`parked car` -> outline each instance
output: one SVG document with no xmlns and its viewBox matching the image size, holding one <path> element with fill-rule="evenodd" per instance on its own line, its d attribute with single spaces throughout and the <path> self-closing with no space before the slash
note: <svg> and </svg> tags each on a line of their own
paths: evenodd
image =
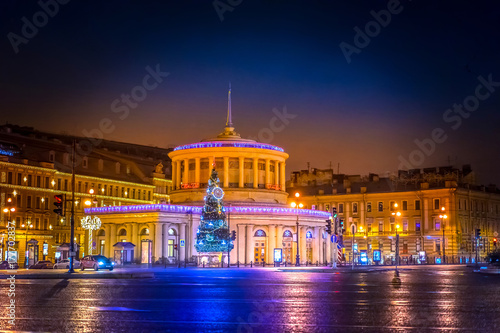
<svg viewBox="0 0 500 333">
<path fill-rule="evenodd" d="M 109 269 L 109 271 L 112 271 L 114 267 L 115 263 L 110 260 L 107 258 L 101 255 L 89 255 L 81 259 L 80 267 L 82 271 L 86 268 L 91 268 L 97 271 L 100 269 Z"/>
<path fill-rule="evenodd" d="M 18 263 L 16 262 L 9 263 L 8 261 L 2 261 L 0 264 L 0 269 L 18 269 L 19 267 Z"/>
<path fill-rule="evenodd" d="M 53 268 L 53 264 L 51 261 L 47 260 L 41 260 L 36 263 L 32 265 L 29 266 L 29 269 L 51 269 Z"/>
<path fill-rule="evenodd" d="M 69 259 L 64 259 L 54 264 L 53 268 L 56 269 L 69 269 Z M 74 268 L 79 268 L 80 266 L 80 261 L 79 261 L 75 259 L 73 265 Z"/>
</svg>

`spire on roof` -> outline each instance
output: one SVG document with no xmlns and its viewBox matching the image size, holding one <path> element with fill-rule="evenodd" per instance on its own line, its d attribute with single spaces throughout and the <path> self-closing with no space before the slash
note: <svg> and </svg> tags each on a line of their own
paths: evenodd
<svg viewBox="0 0 500 333">
<path fill-rule="evenodd" d="M 229 82 L 228 100 L 228 109 L 227 114 L 226 127 L 233 127 L 232 119 L 231 102 L 231 83 Z"/>
</svg>

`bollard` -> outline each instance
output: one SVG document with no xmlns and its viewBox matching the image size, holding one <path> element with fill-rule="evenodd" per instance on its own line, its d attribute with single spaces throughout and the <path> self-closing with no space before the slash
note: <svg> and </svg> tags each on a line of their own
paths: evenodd
<svg viewBox="0 0 500 333">
<path fill-rule="evenodd" d="M 205 268 L 205 262 L 203 262 L 203 268 Z"/>
<path fill-rule="evenodd" d="M 239 268 L 240 263 L 241 262 L 237 261 L 237 267 Z"/>
<path fill-rule="evenodd" d="M 316 264 L 317 268 L 319 265 L 319 261 L 317 261 Z"/>
<path fill-rule="evenodd" d="M 265 261 L 263 261 L 263 265 L 261 266 L 265 267 Z"/>
<path fill-rule="evenodd" d="M 186 268 L 187 261 L 185 258 L 184 263 L 184 268 Z"/>
<path fill-rule="evenodd" d="M 253 266 L 253 261 L 251 261 L 250 263 L 251 265 L 251 269 Z"/>
</svg>

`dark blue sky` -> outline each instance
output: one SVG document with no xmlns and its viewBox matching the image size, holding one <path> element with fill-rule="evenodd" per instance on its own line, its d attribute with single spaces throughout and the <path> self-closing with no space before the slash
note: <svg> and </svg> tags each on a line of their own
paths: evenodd
<svg viewBox="0 0 500 333">
<path fill-rule="evenodd" d="M 80 134 L 98 128 L 101 119 L 109 119 L 114 129 L 103 135 L 108 139 L 167 147 L 194 142 L 213 136 L 224 128 L 228 81 L 232 82 L 233 118 L 237 131 L 245 137 L 258 137 L 259 131 L 270 126 L 276 108 L 297 116 L 267 142 L 283 147 L 290 155 L 286 173 L 308 166 L 323 168 L 340 163 L 340 172 L 359 173 L 395 171 L 400 164 L 400 155 L 417 167 L 470 163 L 483 183 L 500 182 L 498 171 L 500 140 L 498 135 L 500 87 L 481 100 L 476 110 L 454 130 L 455 121 L 443 121 L 446 110 L 475 94 L 479 75 L 500 83 L 500 6 L 492 1 L 450 1 L 445 3 L 429 1 L 401 1 L 390 22 L 371 38 L 369 44 L 347 62 L 339 45 L 344 42 L 354 46 L 355 26 L 364 31 L 367 23 L 374 20 L 371 11 L 387 10 L 388 1 L 257 1 L 245 0 L 224 13 L 222 22 L 211 1 L 72 1 L 60 6 L 57 14 L 39 27 L 36 35 L 19 44 L 17 54 L 9 39 L 9 32 L 22 37 L 23 16 L 31 22 L 41 8 L 39 4 L 8 0 L 1 3 L 0 86 L 2 92 L 0 121 L 32 126 L 42 130 Z M 168 76 L 122 119 L 110 108 L 113 102 L 142 84 L 147 65 L 154 69 L 158 65 Z M 447 137 L 427 157 L 413 141 L 430 139 L 435 128 L 442 128 Z M 221 0 L 225 4 L 240 2 Z"/>
</svg>

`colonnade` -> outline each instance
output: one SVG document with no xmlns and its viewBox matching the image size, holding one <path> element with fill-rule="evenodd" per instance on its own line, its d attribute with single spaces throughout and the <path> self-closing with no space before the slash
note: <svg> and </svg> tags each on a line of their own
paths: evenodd
<svg viewBox="0 0 500 333">
<path fill-rule="evenodd" d="M 223 166 L 222 172 L 219 171 L 219 177 L 221 180 L 221 186 L 225 188 L 229 187 L 229 183 L 237 183 L 239 188 L 244 188 L 246 183 L 253 183 L 253 188 L 259 188 L 259 163 L 264 162 L 264 169 L 265 173 L 263 186 L 267 189 L 272 189 L 285 191 L 285 162 L 268 158 L 263 159 L 258 157 L 250 158 L 241 157 L 233 158 L 222 156 Z M 210 171 L 213 160 L 209 157 L 205 158 L 196 157 L 191 159 L 185 158 L 172 161 L 172 185 L 174 190 L 185 188 L 196 188 L 200 186 L 201 168 L 201 163 L 208 163 L 208 170 Z M 239 169 L 237 177 L 230 177 L 229 169 Z M 189 166 L 194 160 L 194 175 L 190 175 L 190 170 Z M 245 177 L 247 174 L 251 175 L 251 181 L 245 182 Z M 245 168 L 246 163 L 252 168 Z M 271 166 L 275 168 L 271 172 Z M 252 170 L 248 174 L 246 170 Z M 208 178 L 202 181 L 207 182 Z"/>
</svg>

